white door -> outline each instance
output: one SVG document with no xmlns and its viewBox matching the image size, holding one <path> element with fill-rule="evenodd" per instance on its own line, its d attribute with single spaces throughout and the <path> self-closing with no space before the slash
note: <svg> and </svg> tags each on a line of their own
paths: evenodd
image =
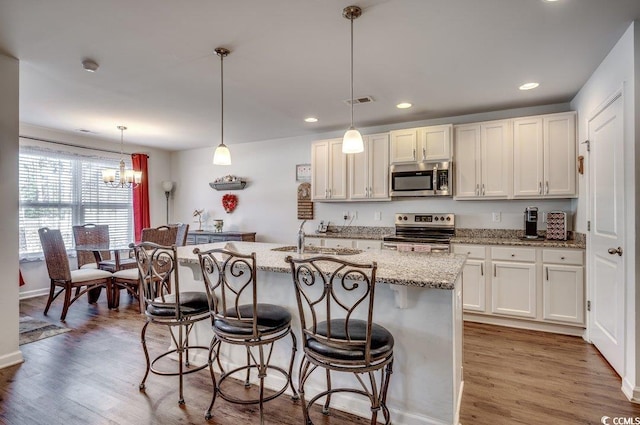
<svg viewBox="0 0 640 425">
<path fill-rule="evenodd" d="M 591 221 L 590 239 L 587 245 L 590 268 L 589 272 L 591 309 L 589 320 L 590 326 L 590 339 L 619 375 L 624 375 L 624 332 L 625 310 L 624 277 L 625 254 L 624 201 L 623 110 L 623 99 L 621 93 L 588 122 L 588 135 L 590 143 L 589 161 L 587 171 L 589 175 L 589 209 Z"/>
</svg>

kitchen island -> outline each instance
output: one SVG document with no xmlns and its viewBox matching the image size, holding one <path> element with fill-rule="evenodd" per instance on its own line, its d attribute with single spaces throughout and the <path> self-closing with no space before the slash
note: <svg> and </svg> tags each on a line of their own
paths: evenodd
<svg viewBox="0 0 640 425">
<path fill-rule="evenodd" d="M 399 253 L 394 251 L 377 250 L 351 255 L 342 255 L 338 257 L 353 262 L 378 262 L 374 316 L 374 321 L 388 329 L 395 338 L 393 374 L 391 378 L 387 403 L 394 424 L 458 424 L 460 401 L 462 390 L 462 321 L 461 272 L 466 256 L 450 254 Z M 297 256 L 295 252 L 277 251 L 283 244 L 232 242 L 229 248 L 242 253 L 256 252 L 259 302 L 278 304 L 286 307 L 293 316 L 292 326 L 300 342 L 300 333 L 297 306 L 289 265 L 285 261 L 286 255 Z M 181 291 L 205 289 L 193 246 L 178 248 L 180 283 Z M 371 416 L 368 401 L 349 394 L 340 394 L 332 396 L 332 407 L 365 417 Z M 245 353 L 223 345 L 221 359 L 225 367 L 235 367 L 245 360 Z M 192 343 L 208 345 L 213 334 L 205 321 L 195 329 Z M 290 342 L 282 340 L 274 349 L 274 363 L 285 365 L 291 350 Z M 313 394 L 326 384 L 323 372 L 317 372 L 307 383 L 307 394 Z M 355 378 L 347 374 L 332 375 L 335 385 L 357 385 Z M 280 388 L 279 377 L 273 377 L 264 384 L 273 388 Z M 201 250 L 225 247 L 226 243 L 198 245 Z M 301 346 L 297 346 L 299 351 L 294 368 L 294 383 L 297 383 L 297 372 L 301 354 Z M 194 359 L 195 364 L 204 359 Z M 315 254 L 301 254 L 309 257 Z"/>
</svg>

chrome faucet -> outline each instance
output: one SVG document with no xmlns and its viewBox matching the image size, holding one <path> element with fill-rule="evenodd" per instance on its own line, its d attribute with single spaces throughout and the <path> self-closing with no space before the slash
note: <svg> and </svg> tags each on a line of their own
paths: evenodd
<svg viewBox="0 0 640 425">
<path fill-rule="evenodd" d="M 303 227 L 307 220 L 303 220 L 301 224 L 300 225 L 297 236 L 297 253 L 300 254 L 304 253 L 305 237 L 305 233 Z"/>
</svg>

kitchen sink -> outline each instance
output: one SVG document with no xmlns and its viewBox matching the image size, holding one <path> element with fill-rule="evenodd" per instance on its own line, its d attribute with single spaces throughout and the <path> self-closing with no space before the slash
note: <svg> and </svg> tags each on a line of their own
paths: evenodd
<svg viewBox="0 0 640 425">
<path fill-rule="evenodd" d="M 304 251 L 305 254 L 315 254 L 338 255 L 353 255 L 362 253 L 363 251 L 359 249 L 347 248 L 342 248 L 338 247 L 334 248 L 329 247 L 305 246 Z M 272 251 L 289 252 L 297 252 L 296 246 L 282 246 L 284 247 L 272 248 Z"/>
</svg>

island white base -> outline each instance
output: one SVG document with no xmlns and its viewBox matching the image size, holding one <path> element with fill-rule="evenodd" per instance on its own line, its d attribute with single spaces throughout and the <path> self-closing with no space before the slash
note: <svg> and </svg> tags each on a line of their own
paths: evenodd
<svg viewBox="0 0 640 425">
<path fill-rule="evenodd" d="M 395 294 L 390 286 L 383 283 L 376 286 L 374 321 L 388 329 L 395 338 L 393 371 L 387 396 L 387 405 L 391 413 L 392 422 L 397 425 L 458 425 L 462 384 L 462 310 L 461 283 L 458 277 L 454 290 L 407 286 L 406 308 L 399 309 L 396 305 Z M 259 302 L 276 304 L 287 307 L 293 317 L 292 326 L 298 340 L 298 351 L 293 371 L 293 381 L 296 386 L 301 355 L 300 328 L 294 290 L 291 275 L 287 273 L 259 270 L 257 274 Z M 346 393 L 332 395 L 331 407 L 364 417 L 371 417 L 368 400 Z M 199 265 L 181 261 L 180 272 L 181 291 L 204 290 Z M 223 344 L 221 351 L 221 362 L 227 370 L 238 366 L 246 357 L 243 347 L 232 347 Z M 273 355 L 272 362 L 286 368 L 291 351 L 291 338 L 286 338 L 277 342 Z M 208 345 L 213 335 L 209 320 L 195 325 L 191 344 Z M 317 370 L 307 382 L 306 392 L 308 399 L 326 385 L 324 371 Z M 359 385 L 353 375 L 342 373 L 332 373 L 333 387 Z M 265 382 L 265 386 L 275 389 L 283 386 L 282 378 L 275 374 Z M 193 358 L 194 363 L 203 364 L 207 359 Z"/>
</svg>

